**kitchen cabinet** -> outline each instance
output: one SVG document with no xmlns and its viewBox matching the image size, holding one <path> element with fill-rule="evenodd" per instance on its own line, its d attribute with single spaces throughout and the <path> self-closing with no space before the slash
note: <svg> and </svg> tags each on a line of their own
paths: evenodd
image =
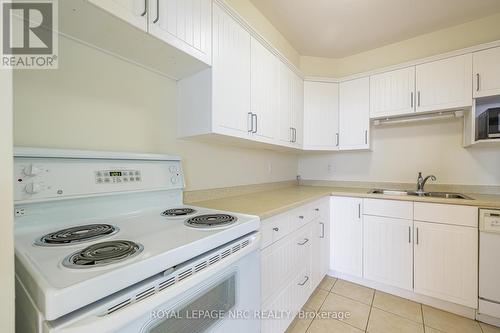
<svg viewBox="0 0 500 333">
<path fill-rule="evenodd" d="M 304 81 L 304 150 L 337 150 L 339 146 L 339 83 Z"/>
<path fill-rule="evenodd" d="M 329 198 L 319 201 L 317 205 L 312 206 L 314 210 L 320 214 L 313 220 L 312 244 L 311 273 L 312 285 L 317 286 L 328 272 L 330 253 L 330 219 Z"/>
<path fill-rule="evenodd" d="M 149 1 L 149 33 L 165 42 L 210 65 L 211 61 L 212 33 L 211 25 L 212 11 L 212 0 L 159 0 L 155 1 Z"/>
<path fill-rule="evenodd" d="M 476 228 L 419 221 L 415 221 L 414 272 L 414 290 L 417 293 L 477 309 L 478 297 L 478 282 L 477 278 L 478 270 L 478 229 Z"/>
<path fill-rule="evenodd" d="M 369 143 L 370 117 L 369 113 L 370 109 L 369 76 L 368 77 L 341 82 L 339 91 L 340 99 L 339 108 L 340 112 L 339 121 L 339 146 L 341 150 L 369 149 Z"/>
<path fill-rule="evenodd" d="M 287 146 L 300 148 L 302 144 L 303 131 L 302 127 L 303 109 L 303 80 L 285 64 L 280 61 L 279 69 L 278 120 L 278 130 L 277 137 L 280 143 Z"/>
<path fill-rule="evenodd" d="M 370 117 L 373 118 L 410 114 L 415 112 L 415 66 L 374 75 L 370 76 Z"/>
<path fill-rule="evenodd" d="M 252 37 L 251 40 L 251 73 L 250 77 L 251 83 L 251 111 L 253 118 L 253 135 L 267 139 L 273 139 L 275 136 L 278 106 L 278 95 L 279 91 L 278 87 L 279 73 L 279 59 L 258 41 Z"/>
<path fill-rule="evenodd" d="M 424 112 L 453 109 L 472 106 L 472 54 L 463 55 L 427 63 L 416 66 L 416 112 Z"/>
<path fill-rule="evenodd" d="M 362 198 L 336 197 L 331 197 L 331 248 L 330 269 L 338 272 L 360 277 L 362 276 L 363 261 L 363 254 L 362 249 L 363 245 Z"/>
<path fill-rule="evenodd" d="M 473 88 L 473 94 L 474 98 L 500 95 L 500 47 L 496 47 L 473 53 L 473 71 L 474 75 L 473 80 L 474 87 Z"/>
<path fill-rule="evenodd" d="M 363 218 L 363 247 L 364 253 L 363 266 L 364 278 L 407 290 L 413 290 L 413 221 L 404 219 L 365 215 Z"/>
<path fill-rule="evenodd" d="M 147 1 L 143 0 L 88 0 L 91 4 L 95 5 L 130 24 L 146 32 L 148 31 L 148 12 Z"/>
</svg>

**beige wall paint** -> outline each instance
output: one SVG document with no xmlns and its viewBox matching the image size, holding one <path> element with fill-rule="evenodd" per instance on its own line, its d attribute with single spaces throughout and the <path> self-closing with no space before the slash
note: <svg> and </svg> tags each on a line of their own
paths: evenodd
<svg viewBox="0 0 500 333">
<path fill-rule="evenodd" d="M 393 65 L 408 61 L 430 56 L 497 40 L 500 40 L 500 13 L 463 24 L 441 30 L 396 43 L 385 46 L 344 58 L 334 59 L 301 56 L 301 69 L 305 75 L 339 77 Z"/>
<path fill-rule="evenodd" d="M 249 0 L 224 0 L 227 4 L 237 11 L 246 21 L 270 43 L 277 49 L 293 64 L 298 67 L 300 66 L 300 56 L 299 54 L 288 41 L 271 23 Z"/>
<path fill-rule="evenodd" d="M 12 75 L 11 71 L 5 70 L 0 70 L 0 179 L 0 233 L 1 237 L 0 246 L 0 310 L 0 332 L 14 332 L 14 256 L 13 233 L 12 171 Z"/>
<path fill-rule="evenodd" d="M 438 183 L 445 184 L 476 185 L 500 185 L 500 155 L 498 146 L 466 148 L 461 147 L 462 137 L 462 119 L 427 123 L 380 127 L 372 127 L 372 151 L 362 151 L 327 153 L 312 153 L 302 155 L 299 164 L 299 173 L 303 179 L 326 180 L 398 182 L 411 183 L 416 181 L 417 172 L 421 171 L 425 174 L 433 174 L 437 176 Z M 332 172 L 328 172 L 328 165 L 332 165 Z"/>
<path fill-rule="evenodd" d="M 192 190 L 269 182 L 295 179 L 298 157 L 292 154 L 278 153 L 266 150 L 248 149 L 180 140 L 176 139 L 176 82 L 65 38 L 61 38 L 59 48 L 59 69 L 51 71 L 17 71 L 14 76 L 14 139 L 16 145 L 105 150 L 170 153 L 182 155 L 187 182 L 187 189 Z"/>
</svg>

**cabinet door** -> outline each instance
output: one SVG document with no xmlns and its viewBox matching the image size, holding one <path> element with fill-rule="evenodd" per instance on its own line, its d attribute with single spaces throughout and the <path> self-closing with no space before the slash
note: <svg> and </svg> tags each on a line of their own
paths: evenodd
<svg viewBox="0 0 500 333">
<path fill-rule="evenodd" d="M 416 88 L 417 92 L 416 111 L 422 112 L 451 109 L 472 106 L 472 54 L 467 54 L 461 56 L 445 59 L 416 66 Z"/>
<path fill-rule="evenodd" d="M 415 67 L 411 67 L 375 75 L 370 77 L 370 117 L 373 118 L 413 113 L 415 110 Z"/>
<path fill-rule="evenodd" d="M 339 143 L 339 84 L 333 83 L 306 81 L 304 84 L 304 149 L 316 149 L 337 150 Z"/>
<path fill-rule="evenodd" d="M 360 277 L 362 276 L 362 217 L 361 213 L 362 209 L 362 199 L 357 198 L 339 197 L 333 197 L 331 207 L 331 243 L 332 255 L 330 259 L 330 268 L 336 271 Z"/>
<path fill-rule="evenodd" d="M 364 246 L 363 271 L 365 279 L 376 281 L 385 284 L 408 290 L 413 290 L 413 243 L 412 238 L 413 220 L 408 220 L 365 215 L 363 219 Z"/>
<path fill-rule="evenodd" d="M 292 76 L 294 75 L 292 71 L 285 63 L 280 63 L 279 70 L 279 127 L 278 140 L 287 145 L 292 145 L 293 138 L 292 117 L 293 93 L 294 93 Z"/>
<path fill-rule="evenodd" d="M 477 286 L 478 264 L 478 229 L 475 228 L 415 221 L 414 271 L 414 292 L 470 307 L 477 308 L 478 296 Z"/>
<path fill-rule="evenodd" d="M 129 23 L 144 31 L 147 31 L 148 24 L 147 17 L 147 13 L 148 9 L 146 0 L 89 0 L 89 2 L 103 9 Z"/>
<path fill-rule="evenodd" d="M 313 221 L 313 225 L 314 229 L 312 238 L 313 242 L 312 246 L 311 269 L 312 282 L 313 288 L 317 286 L 328 272 L 330 252 L 329 250 L 330 244 L 330 239 L 329 206 L 328 202 L 321 201 L 312 206 L 320 213 L 318 218 Z"/>
<path fill-rule="evenodd" d="M 279 61 L 273 54 L 252 36 L 251 41 L 251 112 L 255 114 L 256 118 L 254 124 L 255 136 L 267 139 L 273 139 L 275 136 L 276 123 L 278 110 L 278 95 L 279 91 L 278 87 Z"/>
<path fill-rule="evenodd" d="M 304 82 L 302 78 L 292 72 L 292 117 L 291 115 L 292 126 L 293 130 L 294 128 L 293 146 L 298 147 L 296 148 L 302 147 L 303 141 L 303 121 L 304 99 Z"/>
<path fill-rule="evenodd" d="M 340 142 L 340 149 L 344 150 L 359 149 L 365 149 L 369 148 L 369 90 L 369 78 L 366 77 L 340 83 L 340 102 L 339 106 L 340 110 L 339 122 Z"/>
<path fill-rule="evenodd" d="M 251 43 L 250 34 L 245 30 L 224 11 L 218 5 L 214 4 L 213 19 L 213 64 L 212 68 L 213 120 L 214 124 L 221 132 L 235 136 L 248 137 L 249 126 L 250 98 L 250 47 Z"/>
<path fill-rule="evenodd" d="M 157 1 L 149 1 L 150 5 L 149 26 L 149 33 L 162 40 L 194 57 L 210 65 L 211 61 L 212 33 L 211 29 L 212 7 L 212 0 L 159 0 Z"/>
<path fill-rule="evenodd" d="M 487 96 L 500 95 L 500 47 L 499 47 L 477 52 L 473 54 L 474 86 L 474 97 L 483 97 Z"/>
</svg>

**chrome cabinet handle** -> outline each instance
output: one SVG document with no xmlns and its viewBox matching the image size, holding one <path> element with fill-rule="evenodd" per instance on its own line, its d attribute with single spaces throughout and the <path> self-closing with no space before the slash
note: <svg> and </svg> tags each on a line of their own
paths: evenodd
<svg viewBox="0 0 500 333">
<path fill-rule="evenodd" d="M 476 84 L 477 82 L 476 91 L 478 91 L 479 93 L 480 89 L 480 75 L 478 72 L 476 75 Z"/>
<path fill-rule="evenodd" d="M 307 238 L 305 238 L 303 242 L 298 242 L 297 244 L 301 246 L 302 246 L 309 242 L 309 239 Z"/>
<path fill-rule="evenodd" d="M 147 3 L 148 0 L 144 0 L 144 11 L 139 15 L 142 17 L 144 17 L 147 13 L 148 4 Z"/>
<path fill-rule="evenodd" d="M 325 238 L 325 224 L 321 222 L 319 224 L 321 225 L 322 229 L 322 233 L 320 237 L 321 238 Z"/>
<path fill-rule="evenodd" d="M 304 219 L 304 216 L 300 215 L 302 216 L 298 216 L 299 219 Z"/>
<path fill-rule="evenodd" d="M 279 230 L 279 228 L 278 227 L 274 227 L 273 230 L 273 231 L 278 232 Z"/>
<path fill-rule="evenodd" d="M 408 229 L 409 233 L 408 231 L 408 242 L 411 243 L 411 226 L 409 226 Z"/>
<path fill-rule="evenodd" d="M 315 208 L 315 211 L 319 211 L 320 209 L 319 208 Z"/>
<path fill-rule="evenodd" d="M 159 21 L 160 17 L 160 0 L 155 1 L 157 2 L 157 14 L 155 20 L 153 20 L 153 24 L 154 22 L 155 24 Z"/>
<path fill-rule="evenodd" d="M 361 219 L 361 203 L 359 203 L 358 206 L 358 218 Z"/>
<path fill-rule="evenodd" d="M 338 148 L 339 144 L 339 133 L 336 133 L 336 145 Z"/>
<path fill-rule="evenodd" d="M 309 279 L 309 277 L 307 276 L 305 276 L 305 280 L 301 283 L 297 284 L 300 286 L 304 286 L 307 282 Z"/>
<path fill-rule="evenodd" d="M 252 133 L 257 133 L 258 129 L 258 115 L 254 113 L 253 112 L 252 117 L 254 117 L 255 121 L 255 128 Z"/>
<path fill-rule="evenodd" d="M 416 228 L 416 244 L 419 245 L 419 230 L 420 229 Z"/>
<path fill-rule="evenodd" d="M 417 106 L 420 107 L 421 103 L 421 95 L 420 91 L 418 91 L 417 96 Z"/>
<path fill-rule="evenodd" d="M 368 144 L 368 130 L 365 130 L 365 144 Z"/>
<path fill-rule="evenodd" d="M 411 108 L 415 107 L 414 106 L 414 92 L 411 92 Z"/>
<path fill-rule="evenodd" d="M 293 135 L 294 137 L 293 131 L 293 127 L 290 127 L 290 141 L 289 139 L 290 143 L 293 143 Z"/>
<path fill-rule="evenodd" d="M 247 121 L 248 123 L 248 119 L 249 121 L 250 128 L 248 129 L 248 133 L 253 133 L 253 114 L 252 112 L 248 112 L 249 120 L 248 118 Z"/>
</svg>

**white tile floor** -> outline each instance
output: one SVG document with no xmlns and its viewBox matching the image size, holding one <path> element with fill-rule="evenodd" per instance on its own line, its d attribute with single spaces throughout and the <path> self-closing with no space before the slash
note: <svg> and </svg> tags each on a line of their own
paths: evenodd
<svg viewBox="0 0 500 333">
<path fill-rule="evenodd" d="M 338 280 L 330 277 L 326 277 L 304 306 L 304 311 L 308 313 L 317 313 L 318 315 L 330 313 L 350 312 L 349 318 L 309 318 L 296 318 L 288 329 L 286 333 L 342 333 L 346 332 L 353 333 L 365 332 L 374 333 L 500 333 L 500 328 L 481 323 L 405 299 L 342 280 Z"/>
</svg>

